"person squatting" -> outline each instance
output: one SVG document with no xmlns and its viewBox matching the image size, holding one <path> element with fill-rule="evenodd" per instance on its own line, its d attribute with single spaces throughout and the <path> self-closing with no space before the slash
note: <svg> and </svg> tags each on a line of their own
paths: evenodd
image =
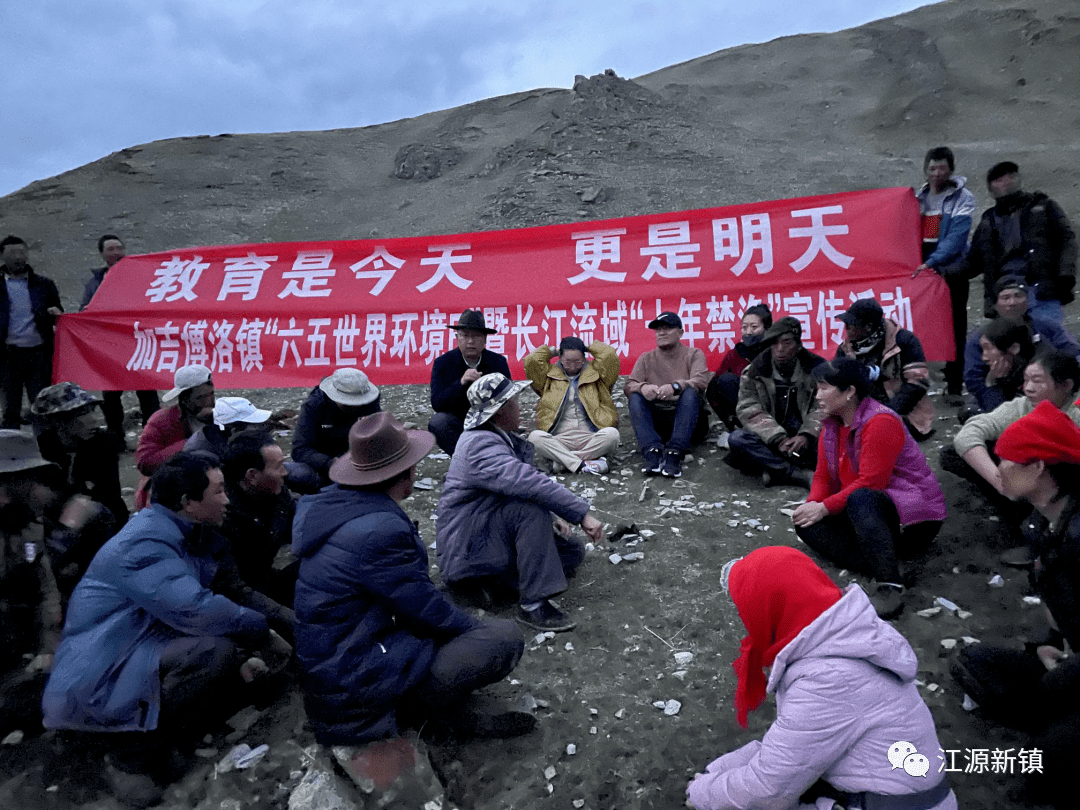
<svg viewBox="0 0 1080 810">
<path fill-rule="evenodd" d="M 683 460 L 710 435 L 709 408 L 720 418 L 711 439 L 750 486 L 804 489 L 790 520 L 806 551 L 780 545 L 756 548 L 715 573 L 747 632 L 735 659 L 735 716 L 740 725 L 774 692 L 778 718 L 764 736 L 703 765 L 687 786 L 687 804 L 699 810 L 742 807 L 956 808 L 958 802 L 943 774 L 877 767 L 878 759 L 941 749 L 933 719 L 915 684 L 919 664 L 911 646 L 889 621 L 903 614 L 917 567 L 949 519 L 946 498 L 922 447 L 936 429 L 931 377 L 921 342 L 871 298 L 856 300 L 839 317 L 845 338 L 831 358 L 807 351 L 800 321 L 755 304 L 742 312 L 742 336 L 711 373 L 704 352 L 685 341 L 680 314 L 662 311 L 649 324 L 657 346 L 637 358 L 620 391 L 616 349 L 570 335 L 525 357 L 523 381 L 513 381 L 507 358 L 485 348 L 492 330 L 481 311 L 466 309 L 451 326 L 457 345 L 432 363 L 428 429 L 409 429 L 383 406 L 379 388 L 358 368 L 337 368 L 306 396 L 288 455 L 269 429 L 282 418 L 241 397 L 217 397 L 210 368 L 184 365 L 167 393 L 138 392 L 144 426 L 134 458 L 141 477 L 131 515 L 118 484 L 126 446 L 119 391 L 97 398 L 71 381 L 49 386 L 41 373 L 60 307 L 54 284 L 32 271 L 23 239 L 1 241 L 4 423 L 0 432 L 0 599 L 4 654 L 0 732 L 58 730 L 87 742 L 118 800 L 149 807 L 191 766 L 190 753 L 212 721 L 291 685 L 292 661 L 315 738 L 322 745 L 364 746 L 414 733 L 503 738 L 536 733 L 535 714 L 485 695 L 485 687 L 508 678 L 525 654 L 523 630 L 571 633 L 577 621 L 558 604 L 576 571 L 607 538 L 596 508 L 563 482 L 568 476 L 694 477 Z M 1032 788 L 1053 801 L 1080 747 L 1080 717 L 1074 705 L 1080 669 L 1066 651 L 1080 640 L 1071 624 L 1080 591 L 1080 408 L 1080 343 L 1062 326 L 1062 306 L 1072 301 L 1077 246 L 1064 212 L 1043 194 L 1022 192 L 1017 164 L 1000 162 L 986 176 L 995 205 L 984 213 L 969 246 L 975 203 L 948 147 L 936 147 L 924 160 L 922 263 L 913 272 L 937 272 L 947 279 L 958 353 L 946 367 L 945 391 L 964 425 L 940 457 L 940 468 L 973 482 L 1016 542 L 1002 561 L 1030 569 L 1046 608 L 1047 637 L 1024 652 L 988 644 L 968 649 L 952 663 L 957 684 L 995 721 L 1021 729 L 1045 757 Z M 437 507 L 436 556 L 441 585 L 431 579 L 426 542 L 406 509 L 420 463 L 437 445 L 451 458 Z M 107 266 L 90 274 L 83 307 L 125 252 L 120 238 L 105 234 L 97 245 Z M 984 276 L 987 322 L 967 334 L 966 289 L 974 276 Z M 870 582 L 839 587 L 825 568 L 857 572 Z M 524 390 L 536 396 L 534 430 L 522 431 Z M 24 391 L 32 430 L 21 430 Z"/>
</svg>

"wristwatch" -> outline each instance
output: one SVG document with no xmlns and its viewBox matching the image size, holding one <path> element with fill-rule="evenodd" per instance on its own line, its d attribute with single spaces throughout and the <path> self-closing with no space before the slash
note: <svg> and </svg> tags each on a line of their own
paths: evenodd
<svg viewBox="0 0 1080 810">
<path fill-rule="evenodd" d="M 673 382 L 672 385 L 673 392 L 678 395 L 681 391 L 681 385 L 677 382 Z"/>
</svg>

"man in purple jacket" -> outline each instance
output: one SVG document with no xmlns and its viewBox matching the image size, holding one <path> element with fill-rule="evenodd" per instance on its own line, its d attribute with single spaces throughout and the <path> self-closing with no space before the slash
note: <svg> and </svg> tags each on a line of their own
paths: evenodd
<svg viewBox="0 0 1080 810">
<path fill-rule="evenodd" d="M 532 465 L 534 446 L 516 432 L 520 426 L 520 406 L 516 397 L 529 382 L 514 383 L 500 373 L 483 375 L 467 389 L 471 406 L 464 423 L 464 431 L 450 465 L 437 512 L 437 557 L 443 579 L 453 587 L 490 587 L 514 590 L 520 597 L 519 621 L 541 631 L 561 632 L 576 626 L 549 598 L 567 589 L 566 578 L 583 560 L 584 548 L 565 531 L 556 534 L 550 513 L 581 527 L 593 542 L 603 542 L 603 525 L 589 513 L 590 505 Z"/>
</svg>

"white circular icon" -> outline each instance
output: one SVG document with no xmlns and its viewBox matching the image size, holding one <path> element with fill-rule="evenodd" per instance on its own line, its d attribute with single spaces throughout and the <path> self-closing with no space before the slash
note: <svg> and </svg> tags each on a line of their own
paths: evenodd
<svg viewBox="0 0 1080 810">
<path fill-rule="evenodd" d="M 905 760 L 909 755 L 917 754 L 917 749 L 912 743 L 905 741 L 898 741 L 890 746 L 888 750 L 888 759 L 892 766 L 892 769 L 903 768 Z"/>
<path fill-rule="evenodd" d="M 903 763 L 903 767 L 907 774 L 914 777 L 926 777 L 930 766 L 928 758 L 922 754 L 912 753 L 906 757 Z"/>
</svg>

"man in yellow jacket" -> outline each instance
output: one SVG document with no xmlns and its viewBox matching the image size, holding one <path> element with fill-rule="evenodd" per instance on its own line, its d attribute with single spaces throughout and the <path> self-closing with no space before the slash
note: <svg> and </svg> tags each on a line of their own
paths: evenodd
<svg viewBox="0 0 1080 810">
<path fill-rule="evenodd" d="M 529 436 L 538 457 L 553 460 L 557 472 L 560 466 L 571 472 L 584 471 L 600 475 L 609 469 L 606 457 L 619 445 L 618 415 L 610 393 L 619 376 L 619 361 L 615 348 L 596 340 L 587 348 L 594 358 L 590 363 L 585 360 L 586 346 L 580 338 L 568 335 L 559 343 L 557 363 L 551 362 L 555 353 L 553 347 L 540 346 L 526 357 L 523 369 L 540 399 L 537 406 L 537 428 Z"/>
</svg>

